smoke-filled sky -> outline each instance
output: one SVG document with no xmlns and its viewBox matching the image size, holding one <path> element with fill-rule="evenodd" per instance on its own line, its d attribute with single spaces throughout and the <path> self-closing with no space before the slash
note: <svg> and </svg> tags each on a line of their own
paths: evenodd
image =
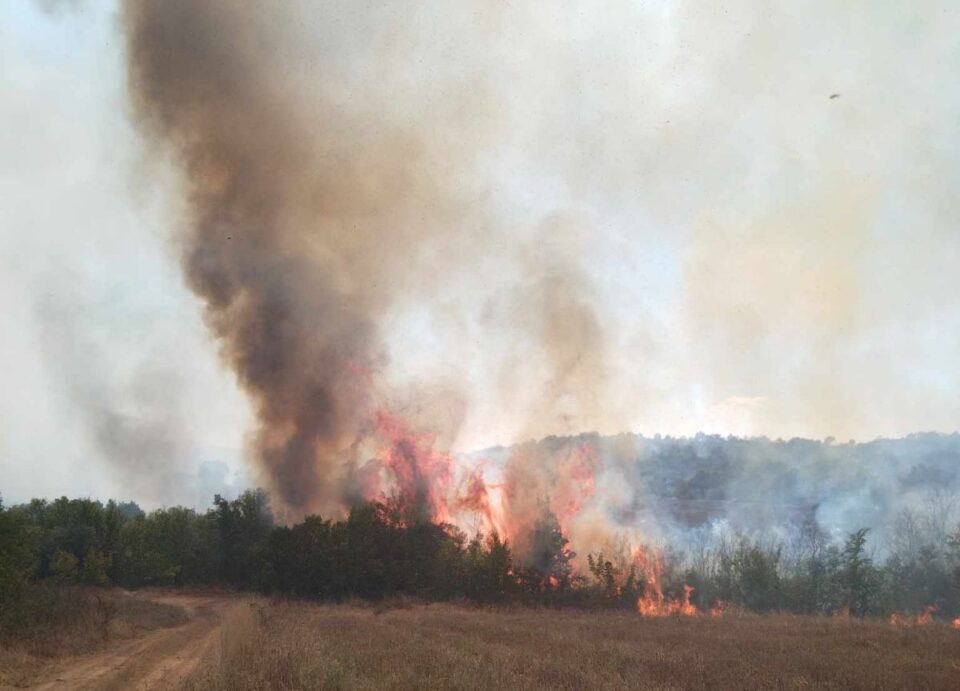
<svg viewBox="0 0 960 691">
<path fill-rule="evenodd" d="M 51 494 L 132 496 L 146 503 L 204 503 L 209 495 L 258 477 L 251 455 L 269 459 L 300 441 L 286 428 L 303 424 L 302 403 L 318 392 L 346 390 L 340 365 L 354 360 L 383 401 L 459 450 L 580 431 L 870 438 L 960 427 L 960 137 L 960 42 L 960 8 L 954 2 L 636 2 L 282 3 L 168 2 L 207 10 L 158 19 L 140 3 L 11 1 L 0 5 L 0 254 L 0 490 L 8 501 Z M 304 372 L 305 387 L 267 381 L 245 345 L 264 295 L 284 301 L 298 330 L 281 371 Z M 231 245 L 211 244 L 208 229 L 237 213 L 257 221 Z M 217 312 L 227 269 L 259 300 Z M 243 176 L 218 174 L 225 160 L 250 163 Z M 343 430 L 309 443 L 339 449 Z M 167 32 L 162 42 L 136 32 L 156 25 Z M 333 406 L 342 415 L 360 405 L 350 396 Z M 202 60 L 223 71 L 188 70 Z"/>
</svg>

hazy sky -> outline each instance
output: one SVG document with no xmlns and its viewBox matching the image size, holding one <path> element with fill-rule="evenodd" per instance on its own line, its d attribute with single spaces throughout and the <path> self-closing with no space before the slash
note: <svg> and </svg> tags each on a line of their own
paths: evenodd
<svg viewBox="0 0 960 691">
<path fill-rule="evenodd" d="M 436 278 L 393 304 L 383 324 L 390 353 L 383 377 L 416 388 L 439 380 L 459 382 L 464 411 L 454 444 L 468 449 L 538 435 L 589 430 L 681 434 L 707 432 L 870 439 L 922 430 L 960 429 L 960 92 L 960 5 L 954 2 L 814 2 L 517 2 L 488 13 L 483 2 L 412 3 L 401 12 L 352 2 L 309 3 L 300 41 L 316 43 L 317 80 L 333 80 L 345 98 L 372 93 L 392 121 L 427 114 L 430 98 L 469 76 L 481 86 L 462 111 L 481 154 L 467 184 L 484 188 L 499 224 L 495 251 L 485 247 L 474 267 L 433 256 Z M 251 413 L 203 327 L 200 304 L 183 285 L 174 239 L 181 212 L 173 169 L 146 153 L 129 118 L 123 49 L 112 2 L 0 3 L 0 258 L 0 490 L 8 501 L 57 493 L 132 496 L 151 502 L 200 501 L 209 488 L 245 482 L 243 454 Z M 524 266 L 576 256 L 583 298 L 603 328 L 602 364 L 576 362 L 549 414 L 535 415 L 545 390 L 536 344 L 500 321 L 514 295 L 530 291 Z M 404 45 L 396 62 L 381 70 L 364 47 L 387 36 Z"/>
</svg>

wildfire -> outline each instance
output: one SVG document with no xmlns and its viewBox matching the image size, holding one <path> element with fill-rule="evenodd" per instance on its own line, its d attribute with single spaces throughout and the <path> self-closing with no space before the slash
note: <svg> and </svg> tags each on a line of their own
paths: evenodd
<svg viewBox="0 0 960 691">
<path fill-rule="evenodd" d="M 375 414 L 375 428 L 379 445 L 377 459 L 383 467 L 389 470 L 395 483 L 400 502 L 404 507 L 425 513 L 423 517 L 438 523 L 449 522 L 450 518 L 448 499 L 453 473 L 453 460 L 451 454 L 433 449 L 436 435 L 429 433 L 417 433 L 411 430 L 404 421 L 389 412 L 382 410 Z"/>
<path fill-rule="evenodd" d="M 485 463 L 482 462 L 469 471 L 461 483 L 456 498 L 453 503 L 454 512 L 469 511 L 479 515 L 483 532 L 488 533 L 496 532 L 499 536 L 508 536 L 508 526 L 506 520 L 503 503 L 503 485 L 487 483 L 484 477 Z"/>
<path fill-rule="evenodd" d="M 891 616 L 889 620 L 892 625 L 901 626 L 925 626 L 929 624 L 933 621 L 933 615 L 936 611 L 936 607 L 931 605 L 926 607 L 915 617 L 894 612 Z M 952 623 L 955 627 L 960 628 L 957 624 L 959 618 Z"/>
<path fill-rule="evenodd" d="M 525 526 L 534 525 L 536 506 L 536 489 L 542 489 L 562 533 L 568 536 L 571 523 L 594 493 L 599 461 L 596 450 L 587 443 L 565 449 L 554 458 L 520 464 L 525 457 L 513 458 L 501 483 L 490 483 L 485 476 L 488 462 L 484 461 L 464 470 L 458 483 L 454 488 L 455 461 L 452 454 L 435 449 L 436 435 L 417 431 L 399 416 L 387 410 L 379 410 L 373 418 L 374 457 L 357 475 L 370 498 L 382 499 L 391 490 L 402 520 L 427 520 L 437 523 L 455 523 L 465 530 L 479 529 L 486 534 L 496 533 L 523 551 Z M 694 587 L 684 584 L 682 594 L 674 597 L 665 595 L 662 583 L 664 560 L 660 551 L 641 547 L 632 552 L 632 570 L 643 590 L 635 606 L 640 615 L 647 617 L 683 616 L 696 618 L 700 613 L 692 601 Z M 728 605 L 719 600 L 705 615 L 721 617 Z M 560 588 L 560 580 L 552 574 L 542 585 L 552 589 Z"/>
<path fill-rule="evenodd" d="M 690 617 L 696 617 L 700 613 L 690 600 L 694 589 L 688 585 L 684 585 L 684 593 L 680 599 L 667 599 L 660 593 L 651 594 L 647 593 L 638 600 L 637 607 L 639 613 L 645 617 L 664 617 L 674 615 Z M 718 613 L 715 617 L 722 615 Z"/>
<path fill-rule="evenodd" d="M 595 493 L 595 477 L 599 463 L 594 449 L 583 443 L 570 452 L 565 459 L 561 462 L 556 485 L 553 489 L 550 505 L 553 512 L 556 516 L 563 532 L 568 535 L 570 522 L 580 511 L 587 500 Z"/>
<path fill-rule="evenodd" d="M 960 617 L 956 617 L 952 622 L 952 628 L 960 630 Z"/>
<path fill-rule="evenodd" d="M 387 410 L 379 410 L 374 417 L 375 456 L 361 471 L 359 478 L 371 498 L 383 498 L 385 489 L 393 491 L 401 516 L 438 523 L 459 523 L 463 529 L 480 527 L 487 534 L 495 532 L 513 543 L 523 545 L 523 528 L 532 518 L 530 495 L 521 488 L 542 486 L 562 534 L 569 535 L 570 524 L 594 493 L 599 462 L 596 451 L 589 445 L 583 444 L 564 451 L 545 465 L 514 463 L 499 484 L 489 483 L 485 476 L 486 460 L 465 470 L 454 489 L 455 462 L 452 454 L 434 449 L 437 435 L 416 431 L 401 418 Z M 662 581 L 664 558 L 658 550 L 640 547 L 632 551 L 632 572 L 643 590 L 635 609 L 644 617 L 698 617 L 701 613 L 692 601 L 694 588 L 686 583 L 680 596 L 665 596 Z M 721 618 L 729 605 L 718 600 L 704 615 Z M 562 583 L 551 574 L 542 586 L 556 590 Z M 541 474 L 529 472 L 531 467 L 544 469 Z"/>
<path fill-rule="evenodd" d="M 683 596 L 679 599 L 673 599 L 665 597 L 661 584 L 661 577 L 663 570 L 663 563 L 661 553 L 640 548 L 634 550 L 633 559 L 637 573 L 641 575 L 644 583 L 644 594 L 637 600 L 637 610 L 642 617 L 662 617 L 674 615 L 694 617 L 698 615 L 698 611 L 691 601 L 691 597 L 694 590 L 691 586 L 685 584 Z"/>
<path fill-rule="evenodd" d="M 728 608 L 728 603 L 722 600 L 717 600 L 713 607 L 709 611 L 710 616 L 716 618 L 722 617 L 725 613 Z"/>
</svg>

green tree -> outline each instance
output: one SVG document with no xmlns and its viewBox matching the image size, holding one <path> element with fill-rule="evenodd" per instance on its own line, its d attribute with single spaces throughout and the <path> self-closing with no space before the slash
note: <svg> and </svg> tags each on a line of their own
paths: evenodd
<svg viewBox="0 0 960 691">
<path fill-rule="evenodd" d="M 869 528 L 863 528 L 849 535 L 841 554 L 841 568 L 839 572 L 839 578 L 850 613 L 857 616 L 863 616 L 868 613 L 878 586 L 877 572 L 874 567 L 872 559 L 866 554 L 866 544 Z"/>
<path fill-rule="evenodd" d="M 509 545 L 499 537 L 495 530 L 485 539 L 479 534 L 468 544 L 464 555 L 466 576 L 465 580 L 467 597 L 483 602 L 492 602 L 499 601 L 510 595 L 514 581 L 512 574 L 513 565 Z"/>
<path fill-rule="evenodd" d="M 19 600 L 34 573 L 37 562 L 37 531 L 30 521 L 28 515 L 21 511 L 5 509 L 0 499 L 0 602 L 6 603 L 6 607 Z"/>
<path fill-rule="evenodd" d="M 85 554 L 78 572 L 78 580 L 83 583 L 91 585 L 97 585 L 104 586 L 109 584 L 108 570 L 112 562 L 111 556 L 97 549 L 91 549 Z"/>
<path fill-rule="evenodd" d="M 331 522 L 314 515 L 305 517 L 303 522 L 291 527 L 282 526 L 274 528 L 268 538 L 265 554 L 265 568 L 263 572 L 261 586 L 266 590 L 292 593 L 297 595 L 324 598 L 336 596 L 333 532 Z"/>
<path fill-rule="evenodd" d="M 263 489 L 246 491 L 233 501 L 228 501 L 219 495 L 214 498 L 214 520 L 219 536 L 221 560 L 221 575 L 224 580 L 235 585 L 255 586 L 260 578 L 267 539 L 273 526 L 273 519 L 268 496 Z"/>
<path fill-rule="evenodd" d="M 838 611 L 846 603 L 844 595 L 838 584 L 838 575 L 840 567 L 840 550 L 834 545 L 830 545 L 809 555 L 797 564 L 796 568 L 784 581 L 785 596 L 792 611 L 811 614 L 815 613 L 826 614 Z"/>
<path fill-rule="evenodd" d="M 520 579 L 527 591 L 531 593 L 548 593 L 568 590 L 574 582 L 571 560 L 577 555 L 568 548 L 569 541 L 563 534 L 556 516 L 545 507 L 540 517 L 533 527 L 530 550 L 525 565 L 520 574 Z"/>
<path fill-rule="evenodd" d="M 779 608 L 782 603 L 782 585 L 779 570 L 781 555 L 781 548 L 765 548 L 759 544 L 742 539 L 734 549 L 724 547 L 719 554 L 719 563 L 717 581 L 717 589 L 720 599 L 737 603 L 753 611 L 764 612 Z"/>
<path fill-rule="evenodd" d="M 79 560 L 72 553 L 62 549 L 58 549 L 54 554 L 50 562 L 50 571 L 51 575 L 56 582 L 63 584 L 71 584 L 77 582 Z"/>
<path fill-rule="evenodd" d="M 141 515 L 123 524 L 118 547 L 113 559 L 111 572 L 116 582 L 128 587 L 134 587 L 144 585 L 165 585 L 174 583 L 177 573 L 177 566 L 168 554 L 163 553 L 156 535 L 156 524 L 148 515 Z"/>
</svg>

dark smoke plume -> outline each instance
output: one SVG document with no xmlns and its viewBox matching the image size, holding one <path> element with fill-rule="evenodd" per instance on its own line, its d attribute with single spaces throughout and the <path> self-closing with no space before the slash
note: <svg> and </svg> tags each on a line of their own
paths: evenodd
<svg viewBox="0 0 960 691">
<path fill-rule="evenodd" d="M 283 500 L 294 508 L 309 509 L 314 492 L 336 485 L 335 468 L 317 461 L 331 457 L 350 445 L 364 394 L 351 380 L 352 366 L 366 367 L 377 358 L 372 330 L 363 302 L 320 255 L 331 248 L 317 217 L 308 216 L 316 206 L 339 203 L 334 172 L 313 157 L 294 97 L 285 87 L 283 71 L 273 58 L 282 51 L 282 37 L 268 31 L 278 23 L 279 6 L 256 11 L 241 3 L 176 0 L 169 2 L 127 2 L 125 18 L 129 38 L 130 86 L 136 109 L 146 129 L 173 152 L 186 176 L 190 218 L 183 242 L 183 265 L 190 287 L 205 300 L 208 323 L 245 390 L 252 396 L 260 424 L 255 440 L 256 449 Z"/>
<path fill-rule="evenodd" d="M 325 240 L 322 235 L 310 233 L 300 214 L 314 196 L 320 203 L 328 190 L 294 117 L 295 105 L 270 57 L 282 48 L 279 38 L 262 29 L 274 24 L 233 2 L 132 2 L 127 4 L 131 87 L 138 112 L 152 132 L 172 148 L 187 177 L 191 215 L 183 249 L 184 268 L 191 288 L 206 300 L 208 324 L 220 340 L 225 357 L 254 401 L 260 426 L 254 443 L 282 498 L 293 507 L 307 508 L 313 492 L 334 482 L 332 468 L 316 462 L 350 444 L 350 424 L 363 398 L 350 381 L 351 361 L 365 367 L 372 359 L 371 328 L 360 303 L 316 255 L 311 243 Z"/>
<path fill-rule="evenodd" d="M 229 0 L 129 0 L 122 15 L 128 42 L 129 86 L 135 114 L 143 131 L 159 150 L 171 154 L 183 176 L 188 209 L 182 240 L 182 263 L 189 287 L 205 301 L 207 324 L 218 340 L 224 358 L 253 402 L 259 426 L 251 440 L 268 482 L 290 511 L 331 510 L 355 489 L 363 439 L 369 432 L 377 395 L 377 373 L 386 360 L 377 318 L 389 303 L 410 284 L 422 284 L 415 254 L 429 247 L 430 236 L 455 229 L 457 202 L 440 181 L 446 166 L 470 152 L 443 137 L 443 118 L 463 117 L 434 108 L 438 121 L 393 124 L 368 103 L 353 104 L 327 92 L 323 62 L 296 44 L 296 13 L 288 2 L 240 3 Z M 420 132 L 431 131 L 444 157 L 438 159 Z"/>
</svg>

